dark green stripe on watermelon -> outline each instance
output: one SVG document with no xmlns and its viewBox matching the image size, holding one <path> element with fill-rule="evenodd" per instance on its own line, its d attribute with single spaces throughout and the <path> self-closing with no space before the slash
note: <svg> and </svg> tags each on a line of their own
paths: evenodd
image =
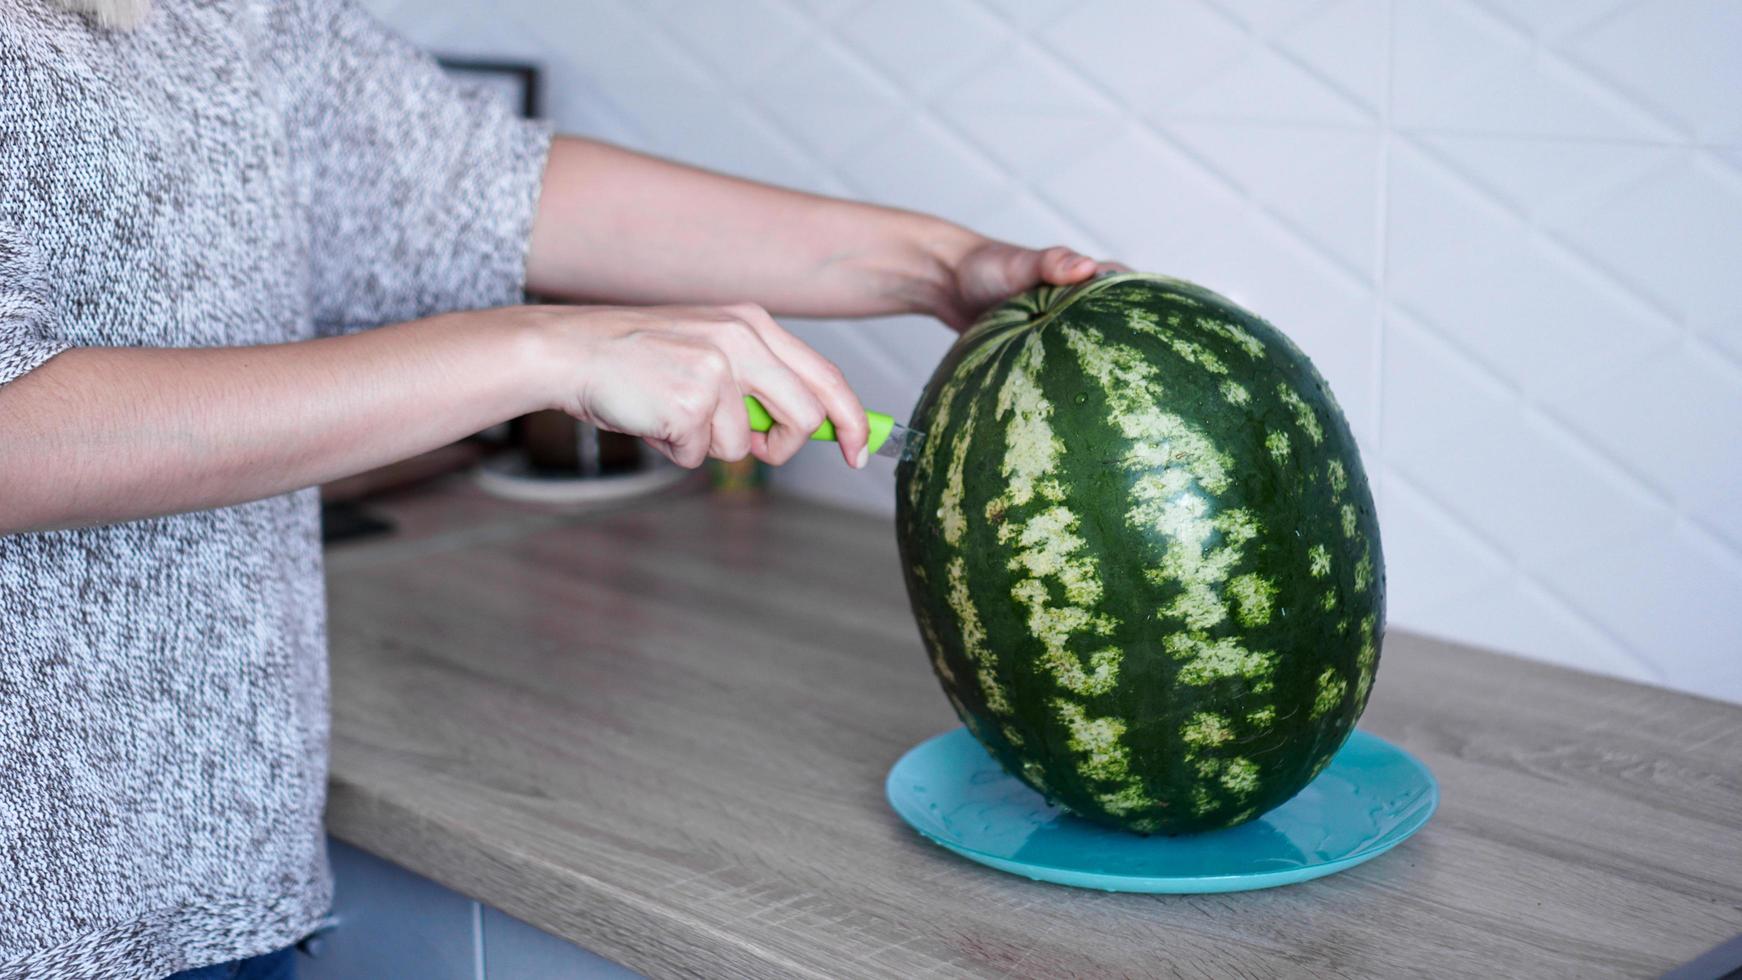
<svg viewBox="0 0 1742 980">
<path fill-rule="evenodd" d="M 923 453 L 898 470 L 898 526 L 910 597 L 936 671 L 960 716 L 1006 769 L 1083 817 L 1134 830 L 1179 832 L 1231 826 L 1294 796 L 1342 744 L 1366 702 L 1383 629 L 1383 563 L 1368 485 L 1346 420 L 1308 359 L 1270 325 L 1207 290 L 1162 277 L 1131 275 L 1026 294 L 992 312 L 953 347 L 925 390 L 912 424 L 929 434 Z"/>
</svg>

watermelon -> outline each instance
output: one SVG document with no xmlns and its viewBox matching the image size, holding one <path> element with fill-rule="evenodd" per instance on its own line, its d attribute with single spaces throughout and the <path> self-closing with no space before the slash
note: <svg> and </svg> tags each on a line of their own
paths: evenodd
<svg viewBox="0 0 1742 980">
<path fill-rule="evenodd" d="M 1237 826 L 1290 799 L 1320 772 L 1353 729 L 1371 690 L 1383 633 L 1385 583 L 1378 527 L 1366 477 L 1345 416 L 1310 360 L 1277 328 L 1219 295 L 1191 283 L 1156 275 L 1123 273 L 1072 287 L 1039 287 L 992 310 L 958 340 L 932 376 L 911 419 L 927 439 L 897 470 L 897 525 L 907 590 L 931 664 L 959 718 L 1008 772 L 1078 817 L 1139 833 L 1187 833 Z"/>
</svg>

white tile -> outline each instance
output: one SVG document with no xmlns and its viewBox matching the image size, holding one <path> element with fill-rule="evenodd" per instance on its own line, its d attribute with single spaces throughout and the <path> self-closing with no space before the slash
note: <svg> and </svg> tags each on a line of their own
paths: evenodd
<svg viewBox="0 0 1742 980">
<path fill-rule="evenodd" d="M 864 0 L 789 0 L 796 7 L 802 9 L 820 23 L 827 23 L 850 12 L 854 8 L 861 4 Z M 675 0 L 675 2 L 693 2 L 693 0 Z"/>
<path fill-rule="evenodd" d="M 997 200 L 1011 197 L 1010 180 L 978 152 L 925 116 L 911 114 L 840 159 L 838 168 L 865 197 L 878 202 L 933 213 L 957 221 L 965 221 L 970 213 Z"/>
<path fill-rule="evenodd" d="M 1626 5 L 1629 0 L 1477 0 L 1493 17 L 1515 25 L 1520 30 L 1546 43 L 1562 42 L 1568 35 L 1609 16 L 1616 8 Z"/>
<path fill-rule="evenodd" d="M 1682 151 L 1641 181 L 1614 194 L 1599 207 L 1551 220 L 1552 229 L 1598 261 L 1616 278 L 1644 289 L 1659 303 L 1698 326 L 1742 316 L 1742 178 L 1690 151 Z"/>
<path fill-rule="evenodd" d="M 1441 610 L 1458 608 L 1458 602 L 1487 585 L 1509 579 L 1511 566 L 1504 555 L 1469 533 L 1465 525 L 1413 487 L 1403 474 L 1388 474 L 1379 508 L 1382 546 L 1386 564 L 1388 620 L 1396 625 L 1424 628 L 1440 623 Z M 1378 467 L 1379 459 L 1367 459 L 1370 476 Z"/>
<path fill-rule="evenodd" d="M 1308 19 L 1292 26 L 1278 38 L 1280 46 L 1332 83 L 1337 89 L 1372 113 L 1382 112 L 1387 106 L 1390 48 L 1388 3 L 1384 0 L 1339 0 L 1319 9 Z"/>
<path fill-rule="evenodd" d="M 1450 347 L 1400 318 L 1388 323 L 1385 340 L 1384 449 L 1386 461 L 1407 475 L 1416 487 L 1480 535 L 1489 546 L 1503 550 L 1529 570 L 1540 570 L 1567 556 L 1590 552 L 1607 536 L 1635 527 L 1652 518 L 1650 498 L 1633 488 L 1588 452 L 1579 452 L 1554 425 L 1518 411 L 1517 399 L 1462 361 Z"/>
<path fill-rule="evenodd" d="M 1663 520 L 1651 527 L 1616 537 L 1605 549 L 1557 570 L 1556 579 L 1582 611 L 1609 628 L 1661 669 L 1667 684 L 1712 697 L 1742 702 L 1742 610 L 1736 599 L 1742 592 L 1742 562 L 1678 523 Z"/>
<path fill-rule="evenodd" d="M 1730 0 L 1679 0 L 1675 2 L 1638 3 L 1573 39 L 1568 46 L 1578 60 L 1675 122 L 1682 131 L 1700 141 L 1742 140 L 1742 5 Z"/>
<path fill-rule="evenodd" d="M 1010 29 L 971 0 L 881 0 L 863 6 L 835 22 L 835 33 L 845 44 L 871 62 L 903 88 L 923 96 L 956 79 L 972 73 L 1011 44 Z"/>
<path fill-rule="evenodd" d="M 1643 480 L 1673 496 L 1677 508 L 1692 514 L 1724 533 L 1736 547 L 1742 548 L 1742 369 L 1683 344 L 1554 403 L 1553 411 L 1588 439 L 1622 461 Z"/>
<path fill-rule="evenodd" d="M 1518 242 L 1526 231 L 1517 215 L 1492 196 L 1401 139 L 1393 143 L 1389 159 L 1387 217 L 1387 275 L 1390 287 L 1405 300 L 1417 292 L 1434 290 L 1438 279 L 1461 280 L 1473 270 L 1481 268 L 1495 248 Z"/>
<path fill-rule="evenodd" d="M 1376 112 L 1268 46 L 1248 45 L 1234 58 L 1214 68 L 1173 97 L 1144 107 L 1149 118 L 1164 120 L 1178 117 L 1221 120 L 1356 126 L 1375 122 Z"/>
<path fill-rule="evenodd" d="M 784 133 L 828 159 L 841 155 L 895 124 L 907 113 L 898 90 L 853 62 L 842 58 L 831 42 L 823 42 L 800 49 L 792 58 L 746 82 L 743 92 L 779 123 Z"/>
<path fill-rule="evenodd" d="M 649 131 L 649 150 L 687 162 L 731 174 L 817 192 L 839 191 L 839 185 L 830 182 L 806 149 L 795 144 L 784 132 L 773 128 L 765 116 L 738 102 L 720 99 L 715 92 L 666 93 L 666 101 L 656 110 L 641 114 Z"/>
<path fill-rule="evenodd" d="M 1716 320 L 1700 326 L 1700 332 L 1704 339 L 1726 353 L 1733 363 L 1742 365 L 1742 317 Z"/>
<path fill-rule="evenodd" d="M 1522 214 L 1533 218 L 1595 207 L 1662 164 L 1677 150 L 1666 146 L 1616 141 L 1530 138 L 1425 133 L 1414 136 L 1410 143 Z"/>
<path fill-rule="evenodd" d="M 1253 42 L 1241 27 L 1193 0 L 1106 0 L 1079 6 L 1067 16 L 1047 25 L 1044 42 L 1069 64 L 1097 82 L 1137 112 L 1155 111 L 1235 58 Z"/>
<path fill-rule="evenodd" d="M 1141 130 L 1129 126 L 1117 135 L 1081 148 L 1081 154 L 1035 186 L 1045 198 L 1082 223 L 1128 262 L 1162 272 L 1194 252 L 1196 244 L 1241 210 L 1241 198 L 1199 164 Z"/>
<path fill-rule="evenodd" d="M 1459 4 L 1438 2 L 1406 3 L 1392 5 L 1391 46 L 1391 92 L 1393 121 L 1400 125 L 1430 125 L 1442 109 L 1448 91 L 1461 92 L 1479 84 L 1485 76 L 1511 61 L 1528 56 L 1528 45 L 1512 31 L 1496 25 L 1487 17 L 1473 16 Z"/>
<path fill-rule="evenodd" d="M 1383 446 L 1387 463 L 1400 467 L 1424 491 L 1445 505 L 1433 477 L 1441 447 L 1469 438 L 1468 433 L 1508 424 L 1517 411 L 1517 395 L 1496 375 L 1472 364 L 1407 316 L 1394 309 L 1387 312 L 1384 327 L 1382 417 Z"/>
<path fill-rule="evenodd" d="M 814 29 L 779 0 L 735 0 L 731 4 L 682 2 L 651 8 L 629 5 L 628 10 L 642 10 L 662 20 L 667 30 L 681 39 L 686 50 L 694 53 L 707 62 L 721 78 L 732 80 L 750 77 L 780 63 L 801 46 L 809 43 Z"/>
<path fill-rule="evenodd" d="M 1476 186 L 1415 149 L 1400 144 L 1391 156 L 1388 279 L 1394 298 L 1417 318 L 1481 360 L 1486 367 L 1530 393 L 1554 393 L 1595 374 L 1615 371 L 1673 336 L 1674 325 L 1563 249 L 1533 233 L 1523 219 L 1478 190 Z"/>
<path fill-rule="evenodd" d="M 374 12 L 404 37 L 426 50 L 443 55 L 541 60 L 546 50 L 536 37 L 527 34 L 513 21 L 469 5 L 443 10 L 421 12 L 392 8 L 378 3 Z"/>
<path fill-rule="evenodd" d="M 1116 109 L 1077 76 L 1022 44 L 1008 49 L 937 96 L 932 103 L 942 118 L 999 160 L 1010 172 L 1032 179 L 1042 179 L 1099 142 L 1115 137 L 1124 128 Z"/>
<path fill-rule="evenodd" d="M 1040 27 L 1081 5 L 1074 0 L 977 0 L 981 8 L 1023 30 Z"/>
<path fill-rule="evenodd" d="M 1557 59 L 1540 55 L 1527 38 L 1468 4 L 1434 3 L 1395 4 L 1392 120 L 1401 127 L 1484 134 L 1632 139 L 1662 139 L 1674 134 L 1672 129 L 1622 100 Z"/>
<path fill-rule="evenodd" d="M 1294 229 L 1366 281 L 1377 278 L 1378 224 L 1381 139 L 1377 130 L 1245 124 L 1194 121 L 1169 123 L 1164 129 L 1290 223 Z"/>
<path fill-rule="evenodd" d="M 537 40 L 556 59 L 562 60 L 595 79 L 645 79 L 674 78 L 689 80 L 707 77 L 690 54 L 673 47 L 656 24 L 634 8 L 604 0 L 585 0 L 564 4 L 550 4 L 535 0 L 496 0 L 492 4 L 448 3 L 450 9 L 462 9 L 505 29 L 510 26 L 521 36 Z M 427 5 L 420 4 L 411 22 L 416 23 Z"/>
<path fill-rule="evenodd" d="M 1226 14 L 1236 18 L 1253 31 L 1265 35 L 1273 35 L 1288 28 L 1305 17 L 1314 15 L 1311 4 L 1302 3 L 1297 0 L 1215 0 L 1214 5 Z"/>
</svg>

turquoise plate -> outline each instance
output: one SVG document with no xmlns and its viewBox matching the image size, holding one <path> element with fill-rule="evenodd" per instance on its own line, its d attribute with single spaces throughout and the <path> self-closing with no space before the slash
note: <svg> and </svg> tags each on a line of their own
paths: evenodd
<svg viewBox="0 0 1742 980">
<path fill-rule="evenodd" d="M 1437 783 L 1423 764 L 1388 742 L 1358 729 L 1338 752 L 1328 767 L 1294 798 L 1252 822 L 1227 830 L 1193 835 L 1146 837 L 1102 827 L 1069 815 L 1002 770 L 965 728 L 931 737 L 905 754 L 889 772 L 885 793 L 896 812 L 925 837 L 969 859 L 1036 880 L 1113 891 L 1153 893 L 1202 893 L 1250 890 L 1295 883 L 1338 872 L 1384 853 L 1422 828 L 1437 807 Z"/>
</svg>

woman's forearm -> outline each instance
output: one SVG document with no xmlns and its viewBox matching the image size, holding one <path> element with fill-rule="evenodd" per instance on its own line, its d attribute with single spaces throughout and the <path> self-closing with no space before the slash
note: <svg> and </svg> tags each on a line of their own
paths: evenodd
<svg viewBox="0 0 1742 980">
<path fill-rule="evenodd" d="M 283 345 L 212 349 L 79 348 L 64 352 L 0 392 L 0 534 L 108 522 L 241 503 L 355 473 L 446 443 L 541 405 L 527 383 L 540 340 L 514 316 L 498 312 L 442 316 L 350 336 Z"/>
<path fill-rule="evenodd" d="M 967 253 L 987 242 L 981 236 L 939 219 L 903 211 L 806 194 L 700 170 L 583 139 L 557 139 L 549 157 L 528 260 L 528 284 L 536 293 L 590 301 L 637 303 L 752 301 L 781 316 L 854 316 L 938 311 L 954 288 L 952 271 Z"/>
</svg>

